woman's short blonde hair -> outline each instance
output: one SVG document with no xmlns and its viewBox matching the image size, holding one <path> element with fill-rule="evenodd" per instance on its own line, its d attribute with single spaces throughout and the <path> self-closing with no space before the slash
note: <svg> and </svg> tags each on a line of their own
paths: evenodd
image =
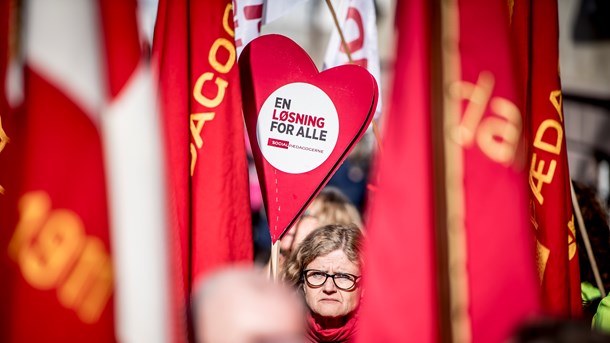
<svg viewBox="0 0 610 343">
<path fill-rule="evenodd" d="M 339 249 L 343 251 L 349 260 L 357 265 L 361 268 L 363 267 L 362 255 L 363 241 L 363 233 L 355 224 L 332 224 L 320 227 L 307 236 L 297 249 L 290 257 L 286 264 L 283 274 L 284 281 L 293 286 L 299 288 L 303 281 L 302 274 L 305 268 L 314 260 L 318 257 L 326 255 Z"/>
<path fill-rule="evenodd" d="M 306 215 L 311 215 L 317 218 L 320 223 L 320 226 L 330 224 L 354 224 L 361 228 L 363 227 L 362 220 L 357 208 L 352 203 L 339 189 L 332 187 L 325 187 L 312 202 L 309 206 L 305 214 Z"/>
</svg>

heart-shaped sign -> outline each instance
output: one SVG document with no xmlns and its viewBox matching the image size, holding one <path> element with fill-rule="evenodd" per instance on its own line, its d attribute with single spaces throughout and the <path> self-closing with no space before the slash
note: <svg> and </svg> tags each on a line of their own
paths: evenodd
<svg viewBox="0 0 610 343">
<path fill-rule="evenodd" d="M 272 242 L 275 243 L 296 220 L 328 181 L 366 130 L 372 119 L 378 96 L 376 81 L 366 69 L 355 65 L 345 65 L 333 68 L 320 73 L 314 63 L 303 49 L 291 40 L 281 35 L 264 35 L 252 41 L 244 50 L 239 59 L 244 115 L 266 208 Z"/>
</svg>

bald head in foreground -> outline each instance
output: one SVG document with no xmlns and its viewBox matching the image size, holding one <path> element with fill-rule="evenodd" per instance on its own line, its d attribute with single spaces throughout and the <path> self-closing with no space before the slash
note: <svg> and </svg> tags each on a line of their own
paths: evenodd
<svg viewBox="0 0 610 343">
<path fill-rule="evenodd" d="M 201 343 L 217 343 L 298 342 L 303 342 L 305 335 L 305 318 L 303 305 L 294 291 L 283 284 L 274 283 L 265 276 L 262 271 L 246 267 L 235 267 L 223 270 L 211 275 L 199 283 L 193 302 L 195 314 L 195 329 L 197 341 Z"/>
</svg>

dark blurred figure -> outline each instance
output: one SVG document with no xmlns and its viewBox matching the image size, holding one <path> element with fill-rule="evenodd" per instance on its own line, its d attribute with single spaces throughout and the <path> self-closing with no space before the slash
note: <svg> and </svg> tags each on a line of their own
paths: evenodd
<svg viewBox="0 0 610 343">
<path fill-rule="evenodd" d="M 361 213 L 365 206 L 366 191 L 374 143 L 374 135 L 368 131 L 356 145 L 353 150 L 329 181 L 328 185 L 340 189 L 357 208 Z"/>
<path fill-rule="evenodd" d="M 608 216 L 606 210 L 599 200 L 595 190 L 590 187 L 575 181 L 573 182 L 576 195 L 580 207 L 584 222 L 604 287 L 606 291 L 610 290 L 610 231 L 608 225 Z M 580 275 L 583 286 L 583 308 L 586 319 L 591 319 L 596 310 L 600 300 L 594 276 L 587 254 L 577 221 L 575 219 L 577 241 L 580 264 Z M 584 291 L 588 289 L 597 292 L 597 297 L 594 292 Z"/>
<path fill-rule="evenodd" d="M 542 319 L 531 323 L 526 324 L 519 328 L 515 336 L 508 342 L 513 343 L 606 343 L 610 342 L 610 335 L 591 329 L 589 325 L 582 321 Z"/>
</svg>

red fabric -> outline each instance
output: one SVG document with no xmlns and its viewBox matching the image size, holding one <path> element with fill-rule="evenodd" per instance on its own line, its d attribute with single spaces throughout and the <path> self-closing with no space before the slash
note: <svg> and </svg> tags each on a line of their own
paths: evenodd
<svg viewBox="0 0 610 343">
<path fill-rule="evenodd" d="M 6 252 L 6 248 L 12 236 L 14 227 L 18 217 L 17 204 L 19 189 L 18 179 L 21 172 L 20 163 L 22 140 L 17 130 L 22 125 L 18 125 L 17 119 L 23 118 L 9 104 L 6 94 L 6 78 L 10 52 L 9 43 L 9 33 L 16 28 L 9 25 L 10 17 L 16 15 L 13 11 L 15 7 L 10 7 L 11 1 L 0 1 L 0 129 L 6 136 L 1 138 L 0 147 L 0 185 L 4 190 L 0 195 L 0 281 L 0 303 L 5 305 L 0 306 L 0 342 L 10 342 L 9 335 L 13 323 L 12 318 L 13 307 L 11 307 L 14 289 L 17 285 L 17 279 L 21 277 L 14 262 Z M 11 142 L 5 142 L 7 136 Z"/>
<path fill-rule="evenodd" d="M 571 199 L 565 132 L 561 102 L 561 89 L 558 65 L 558 13 L 556 0 L 515 1 L 511 28 L 516 47 L 518 61 L 521 93 L 520 106 L 525 115 L 525 121 L 528 143 L 528 154 L 527 165 L 529 170 L 531 223 L 538 242 L 539 273 L 542 278 L 542 289 L 544 308 L 550 314 L 558 316 L 580 316 L 582 312 L 578 255 L 576 246 Z M 554 173 L 551 165 L 555 164 Z"/>
<path fill-rule="evenodd" d="M 239 76 L 233 36 L 233 15 L 230 0 L 218 0 L 214 1 L 194 1 L 190 3 L 190 73 L 189 78 L 192 91 L 196 91 L 196 81 L 205 73 L 213 73 L 214 79 L 204 83 L 201 92 L 207 99 L 221 97 L 215 80 L 222 79 L 228 83 L 223 97 L 217 105 L 202 104 L 190 96 L 190 114 L 215 113 L 214 119 L 205 122 L 199 135 L 202 141 L 202 147 L 197 147 L 197 139 L 192 135 L 191 140 L 197 150 L 197 157 L 191 182 L 192 250 L 192 275 L 194 280 L 213 269 L 226 264 L 239 261 L 253 261 L 252 227 L 250 213 L 247 161 L 245 147 Z M 211 53 L 214 46 L 218 47 L 215 54 Z M 230 44 L 227 51 L 222 44 Z"/>
<path fill-rule="evenodd" d="M 103 35 L 102 35 L 105 51 L 105 58 L 109 93 L 113 98 L 118 94 L 138 65 L 141 59 L 140 40 L 138 34 L 138 30 L 136 16 L 136 0 L 127 1 L 119 0 L 105 0 L 100 2 L 101 24 Z"/>
<path fill-rule="evenodd" d="M 74 48 L 74 44 L 58 44 L 53 54 L 76 56 L 78 66 L 88 75 L 88 97 L 75 86 L 70 74 L 57 73 L 56 64 L 48 63 L 48 56 L 35 49 L 27 50 L 26 67 L 24 71 L 25 99 L 19 121 L 9 120 L 11 143 L 9 154 L 11 158 L 10 192 L 8 197 L 1 197 L 0 206 L 2 261 L 2 293 L 3 297 L 1 342 L 25 342 L 34 341 L 65 342 L 79 341 L 115 342 L 114 295 L 114 279 L 111 256 L 105 159 L 100 134 L 101 104 L 90 99 L 104 99 L 106 95 L 116 96 L 129 78 L 140 59 L 140 47 L 137 34 L 135 1 L 105 1 L 72 7 L 57 4 L 57 11 L 34 21 L 30 16 L 21 22 L 28 24 L 24 40 L 18 45 L 28 46 L 35 35 L 45 37 L 50 25 L 57 26 L 55 19 L 58 14 L 73 16 L 91 15 L 95 18 L 84 26 L 70 27 L 70 37 L 59 37 L 49 34 L 48 39 L 77 41 L 87 37 L 93 50 L 80 55 L 59 48 Z M 2 57 L 0 67 L 2 102 L 0 114 L 4 115 L 5 101 L 5 40 L 0 38 Z M 43 3 L 31 2 L 25 8 L 24 16 L 41 11 L 28 12 Z M 99 35 L 100 40 L 90 40 L 89 34 Z M 85 59 L 96 53 L 96 62 Z M 74 63 L 73 59 L 64 59 L 64 63 Z M 4 182 L 3 174 L 0 169 L 0 182 Z M 66 25 L 75 24 L 69 20 Z"/>
<path fill-rule="evenodd" d="M 0 240 L 2 261 L 8 256 L 8 267 L 2 269 L 3 296 L 7 296 L 1 310 L 3 328 L 0 340 L 4 342 L 28 342 L 33 341 L 66 342 L 75 341 L 114 342 L 113 278 L 111 265 L 103 155 L 98 128 L 87 111 L 79 106 L 77 101 L 58 84 L 57 76 L 50 78 L 45 69 L 27 65 L 24 71 L 25 92 L 24 106 L 20 121 L 11 121 L 9 154 L 19 151 L 19 161 L 12 159 L 11 168 L 19 179 L 11 179 L 11 183 L 5 185 L 9 194 L 1 203 L 2 233 Z M 44 32 L 46 23 L 35 23 L 31 20 L 22 20 L 29 25 L 23 46 L 33 31 Z M 0 69 L 5 70 L 5 50 L 3 45 Z M 39 66 L 50 67 L 38 60 Z M 2 98 L 6 95 L 2 86 Z M 1 81 L 4 87 L 4 72 Z M 68 84 L 72 80 L 62 79 Z"/>
<path fill-rule="evenodd" d="M 190 92 L 188 78 L 188 10 L 186 1 L 171 1 L 159 0 L 153 47 L 153 60 L 158 77 L 159 96 L 166 160 L 167 190 L 166 190 L 168 206 L 167 216 L 170 241 L 169 245 L 172 301 L 172 337 L 174 342 L 187 342 L 186 318 L 189 293 L 189 272 L 190 198 L 189 163 L 188 149 L 189 143 L 188 121 Z"/>
<path fill-rule="evenodd" d="M 167 159 L 169 222 L 172 240 L 173 291 L 176 311 L 185 320 L 190 288 L 199 277 L 215 268 L 231 263 L 252 261 L 253 253 L 247 170 L 240 91 L 233 36 L 233 18 L 229 0 L 199 1 L 174 0 L 170 1 L 160 0 L 152 56 L 158 68 L 160 98 Z M 174 339 L 183 340 L 184 330 L 178 327 Z M 205 79 L 204 73 L 212 78 Z"/>
<path fill-rule="evenodd" d="M 311 342 L 317 343 L 322 342 L 336 342 L 340 343 L 344 342 L 348 343 L 354 341 L 358 325 L 358 316 L 356 315 L 351 316 L 343 326 L 337 328 L 323 329 L 316 321 L 309 311 L 307 317 L 307 322 L 308 326 L 307 331 L 307 339 Z"/>
<path fill-rule="evenodd" d="M 459 335 L 454 339 L 476 342 L 498 342 L 506 340 L 521 322 L 539 311 L 539 298 L 534 269 L 534 248 L 527 220 L 526 179 L 523 166 L 521 115 L 515 108 L 516 96 L 506 3 L 502 1 L 460 0 L 454 13 L 451 6 L 444 7 L 448 18 L 456 18 L 458 27 L 445 27 L 453 21 L 443 21 L 442 26 L 457 36 L 457 41 L 448 41 L 443 44 L 457 45 L 456 63 L 444 71 L 451 79 L 451 100 L 461 104 L 459 113 L 450 113 L 466 131 L 450 131 L 460 134 L 461 140 L 451 140 L 446 144 L 457 163 L 446 163 L 444 172 L 451 176 L 447 184 L 447 200 L 461 212 L 447 218 L 449 223 L 462 223 L 457 227 L 463 234 L 464 241 L 450 237 L 449 251 L 463 251 L 466 259 L 451 265 L 450 284 L 466 296 L 454 298 L 464 304 L 463 312 L 452 314 L 453 325 L 460 314 L 464 314 L 466 319 L 460 327 L 467 335 Z M 384 149 L 378 160 L 378 187 L 370 199 L 369 231 L 364 286 L 367 301 L 362 307 L 362 326 L 358 339 L 363 342 L 380 341 L 404 341 L 433 342 L 439 340 L 437 287 L 434 236 L 433 189 L 432 176 L 438 169 L 432 165 L 430 66 L 431 55 L 427 30 L 429 15 L 424 2 L 411 1 L 398 6 L 399 30 L 396 70 L 391 104 L 383 144 Z M 465 93 L 477 86 L 481 75 L 491 75 L 493 82 L 489 89 L 489 99 L 481 96 L 472 100 Z M 471 122 L 465 118 L 466 110 L 473 102 L 480 117 Z M 388 291 L 388 285 L 401 285 L 398 291 Z M 466 282 L 460 285 L 455 275 L 465 277 Z M 472 137 L 462 136 L 463 132 L 472 133 Z"/>
<path fill-rule="evenodd" d="M 23 190 L 20 195 L 20 200 L 32 192 L 45 192 L 50 198 L 50 209 L 44 215 L 47 224 L 52 215 L 67 211 L 79 218 L 85 239 L 99 239 L 102 244 L 104 263 L 110 264 L 106 194 L 102 150 L 98 131 L 87 115 L 67 97 L 35 71 L 26 68 L 26 96 L 25 114 L 28 120 L 25 135 L 14 139 L 24 139 L 26 146 L 23 173 Z M 65 287 L 67 279 L 60 279 L 49 289 L 40 288 L 35 281 L 25 279 L 22 272 L 14 280 L 12 302 L 4 308 L 11 308 L 11 329 L 8 341 L 39 341 L 44 340 L 52 342 L 79 341 L 114 342 L 113 297 L 105 300 L 102 314 L 93 325 L 82 321 L 75 310 L 63 304 L 59 298 L 61 287 Z M 28 249 L 45 251 L 37 241 L 28 240 L 20 251 Z M 46 226 L 32 226 L 38 229 L 37 240 L 50 227 Z M 111 275 L 103 275 L 103 281 L 112 283 Z M 76 273 L 73 266 L 66 269 L 68 273 Z M 64 223 L 62 227 L 66 230 L 73 227 Z M 13 226 L 12 234 L 16 235 L 17 227 Z M 19 218 L 24 219 L 23 207 Z M 30 323 L 37 323 L 34 331 Z M 16 267 L 13 272 L 20 272 Z M 66 254 L 71 250 L 63 250 Z"/>
<path fill-rule="evenodd" d="M 489 98 L 470 101 L 463 97 L 462 126 L 466 120 L 465 109 L 482 102 L 484 113 L 475 129 L 476 140 L 462 144 L 463 152 L 464 222 L 466 229 L 469 311 L 473 342 L 499 342 L 507 339 L 519 323 L 539 311 L 539 293 L 535 276 L 532 233 L 528 225 L 526 183 L 522 147 L 522 115 L 516 109 L 517 97 L 508 22 L 508 9 L 505 1 L 471 0 L 459 0 L 459 52 L 461 80 L 484 88 L 480 79 L 486 71 L 496 80 L 489 88 Z M 493 130 L 495 143 L 481 139 Z M 517 136 L 507 138 L 514 129 Z M 496 135 L 508 134 L 501 139 Z"/>
<path fill-rule="evenodd" d="M 366 301 L 361 308 L 360 330 L 357 337 L 359 342 L 434 342 L 438 340 L 436 284 L 433 227 L 432 170 L 430 88 L 430 52 L 429 13 L 426 1 L 399 2 L 397 11 L 398 25 L 397 55 L 392 99 L 387 113 L 383 136 L 383 152 L 377 158 L 378 175 L 372 182 L 380 181 L 369 199 L 367 231 L 368 232 L 364 276 L 364 289 Z"/>
</svg>

